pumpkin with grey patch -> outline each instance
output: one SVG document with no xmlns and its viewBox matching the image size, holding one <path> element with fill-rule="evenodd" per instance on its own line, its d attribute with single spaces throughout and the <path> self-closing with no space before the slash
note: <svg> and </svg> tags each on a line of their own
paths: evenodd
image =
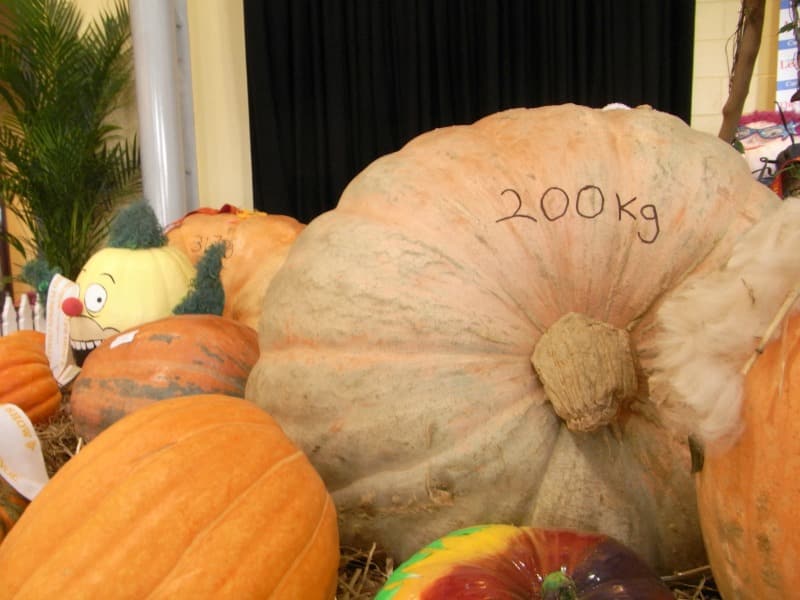
<svg viewBox="0 0 800 600">
<path fill-rule="evenodd" d="M 660 573 L 705 563 L 686 440 L 660 424 L 648 388 L 655 309 L 686 276 L 723 265 L 736 237 L 780 204 L 776 195 L 753 179 L 742 156 L 718 138 L 692 129 L 676 117 L 648 108 L 605 110 L 565 105 L 503 111 L 471 124 L 440 128 L 417 137 L 397 152 L 379 158 L 351 181 L 334 209 L 314 219 L 299 235 L 266 292 L 259 332 L 260 356 L 247 383 L 246 396 L 267 410 L 309 455 L 337 502 L 343 544 L 362 548 L 375 541 L 400 562 L 435 537 L 475 523 L 496 522 L 601 532 L 631 547 Z M 534 352 L 551 327 L 556 338 Z"/>
<path fill-rule="evenodd" d="M 108 338 L 88 356 L 72 387 L 70 405 L 76 432 L 87 441 L 124 416 L 139 408 L 167 398 L 200 394 L 221 394 L 243 398 L 247 377 L 259 354 L 256 331 L 240 322 L 221 316 L 206 314 L 186 314 L 171 316 L 144 324 Z"/>
</svg>

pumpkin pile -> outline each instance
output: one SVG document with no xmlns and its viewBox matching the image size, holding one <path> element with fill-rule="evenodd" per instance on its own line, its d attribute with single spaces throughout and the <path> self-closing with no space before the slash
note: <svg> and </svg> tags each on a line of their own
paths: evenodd
<svg viewBox="0 0 800 600">
<path fill-rule="evenodd" d="M 781 203 L 774 193 L 754 180 L 740 155 L 721 140 L 692 129 L 676 117 L 647 108 L 605 110 L 565 105 L 502 111 L 468 125 L 441 128 L 419 136 L 397 152 L 378 158 L 347 185 L 336 208 L 314 219 L 298 237 L 266 292 L 259 332 L 260 356 L 248 380 L 245 396 L 265 409 L 309 456 L 336 500 L 343 543 L 360 548 L 376 542 L 402 561 L 436 537 L 478 523 L 497 522 L 601 532 L 622 541 L 661 573 L 705 563 L 686 438 L 662 424 L 647 380 L 653 367 L 656 309 L 690 275 L 714 270 L 725 263 L 737 238 Z"/>
<path fill-rule="evenodd" d="M 48 482 L 0 544 L 0 597 L 43 597 L 55 589 L 66 595 L 130 597 L 333 598 L 341 549 L 377 546 L 399 565 L 378 598 L 443 598 L 478 579 L 528 590 L 548 581 L 543 597 L 578 597 L 599 581 L 588 576 L 602 566 L 602 585 L 670 598 L 658 576 L 710 562 L 731 600 L 756 581 L 755 569 L 724 567 L 763 541 L 798 554 L 763 509 L 783 518 L 800 490 L 779 501 L 775 485 L 743 480 L 747 460 L 769 473 L 782 446 L 796 459 L 800 449 L 765 427 L 776 417 L 792 419 L 782 400 L 790 393 L 800 317 L 778 321 L 751 368 L 737 379 L 723 368 L 709 397 L 729 383 L 749 399 L 710 420 L 691 398 L 709 366 L 736 362 L 721 341 L 693 336 L 728 305 L 707 299 L 728 293 L 703 283 L 742 276 L 742 241 L 760 234 L 762 259 L 773 249 L 764 239 L 794 239 L 780 225 L 793 205 L 756 181 L 739 154 L 725 143 L 652 108 L 599 110 L 569 104 L 498 112 L 474 123 L 435 129 L 372 163 L 349 183 L 336 207 L 304 226 L 293 219 L 226 207 L 194 211 L 165 231 L 170 246 L 197 272 L 209 247 L 224 242 L 218 279 L 225 294 L 222 314 L 166 314 L 107 336 L 89 354 L 71 388 L 68 408 L 86 446 Z M 768 324 L 799 272 L 765 271 L 783 282 L 761 299 L 760 285 L 740 284 L 760 313 L 741 333 L 742 339 Z M 723 508 L 721 497 L 738 489 L 756 489 L 756 508 Z M 784 585 L 794 585 L 774 553 L 767 558 Z M 706 462 L 698 476 L 690 471 L 700 440 Z M 773 261 L 793 264 L 789 251 Z M 723 428 L 727 445 L 714 449 Z M 695 353 L 705 343 L 716 355 Z"/>
</svg>

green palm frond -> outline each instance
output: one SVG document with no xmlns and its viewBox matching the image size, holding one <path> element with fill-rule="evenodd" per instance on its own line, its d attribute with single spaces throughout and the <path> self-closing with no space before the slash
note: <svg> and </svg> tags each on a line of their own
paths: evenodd
<svg viewBox="0 0 800 600">
<path fill-rule="evenodd" d="M 0 36 L 0 102 L 4 111 L 0 132 L 0 199 L 31 231 L 31 240 L 8 240 L 25 250 L 28 257 L 42 259 L 73 280 L 87 260 L 101 246 L 116 207 L 142 190 L 137 139 L 125 139 L 119 126 L 112 122 L 115 112 L 129 101 L 132 79 L 132 56 L 127 3 L 121 0 L 85 27 L 83 17 L 70 0 L 0 0 L 0 13 L 8 33 Z"/>
</svg>

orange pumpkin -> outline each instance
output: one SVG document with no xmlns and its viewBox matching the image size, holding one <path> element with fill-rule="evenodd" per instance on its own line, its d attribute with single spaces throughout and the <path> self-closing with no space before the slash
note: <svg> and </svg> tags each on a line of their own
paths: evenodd
<svg viewBox="0 0 800 600">
<path fill-rule="evenodd" d="M 190 213 L 167 228 L 168 243 L 185 252 L 195 265 L 209 244 L 224 240 L 227 246 L 220 277 L 225 293 L 225 303 L 223 315 L 256 328 L 261 314 L 264 292 L 275 273 L 283 262 L 295 239 L 305 226 L 292 217 L 281 215 L 273 215 L 258 211 L 246 211 L 226 204 L 219 209 L 204 208 Z"/>
<path fill-rule="evenodd" d="M 330 600 L 335 593 L 339 553 L 335 507 L 322 481 L 308 461 L 267 414 L 250 402 L 218 394 L 170 399 L 145 408 L 111 426 L 61 468 L 29 506 L 0 547 L 0 599 L 65 597 L 129 599 L 214 598 L 256 598 Z"/>
<path fill-rule="evenodd" d="M 45 422 L 59 410 L 62 394 L 58 384 L 52 373 L 45 350 L 45 333 L 26 329 L 0 337 L 0 403 L 8 403 L 18 405 L 35 424 L 40 424 Z"/>
<path fill-rule="evenodd" d="M 257 334 L 253 329 L 241 323 L 221 316 L 204 314 L 171 315 L 108 338 L 88 356 L 72 387 L 70 407 L 76 433 L 88 441 L 120 418 L 148 404 L 171 397 L 210 393 L 216 393 L 242 397 L 248 375 L 258 356 Z"/>
<path fill-rule="evenodd" d="M 759 222 L 740 238 L 725 268 L 691 279 L 659 309 L 658 325 L 660 330 L 652 382 L 669 387 L 660 413 L 676 430 L 693 436 L 699 451 L 696 463 L 697 500 L 704 541 L 715 580 L 725 600 L 797 597 L 800 580 L 797 564 L 800 551 L 800 438 L 796 433 L 800 415 L 800 314 L 796 303 L 800 289 L 800 198 L 787 198 L 778 211 Z"/>
<path fill-rule="evenodd" d="M 730 449 L 717 450 L 712 446 L 707 449 L 702 467 L 697 477 L 697 494 L 704 539 L 715 580 L 725 600 L 734 600 L 793 597 L 800 588 L 800 571 L 797 567 L 800 556 L 800 438 L 795 427 L 800 420 L 800 317 L 796 313 L 785 325 L 779 339 L 768 345 L 746 378 L 742 414 L 743 432 Z"/>
<path fill-rule="evenodd" d="M 603 110 L 564 105 L 499 112 L 470 125 L 441 128 L 421 135 L 399 151 L 377 159 L 350 182 L 335 208 L 310 222 L 267 289 L 259 334 L 261 355 L 248 380 L 246 396 L 266 409 L 307 453 L 331 489 L 340 514 L 342 539 L 350 546 L 377 542 L 401 561 L 432 538 L 473 523 L 496 522 L 600 532 L 620 539 L 660 573 L 705 563 L 686 441 L 657 422 L 648 383 L 656 308 L 688 274 L 712 270 L 726 261 L 735 239 L 755 221 L 777 209 L 780 199 L 753 178 L 741 156 L 718 138 L 693 130 L 678 118 L 651 109 Z"/>
<path fill-rule="evenodd" d="M 21 515 L 30 502 L 23 496 L 0 475 L 0 544 L 4 539 L 10 530 L 19 519 Z"/>
</svg>

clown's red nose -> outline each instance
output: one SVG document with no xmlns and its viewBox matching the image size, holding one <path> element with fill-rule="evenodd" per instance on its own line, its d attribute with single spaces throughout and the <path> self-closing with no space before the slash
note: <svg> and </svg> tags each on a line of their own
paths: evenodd
<svg viewBox="0 0 800 600">
<path fill-rule="evenodd" d="M 76 297 L 67 297 L 62 303 L 62 309 L 64 313 L 68 316 L 78 316 L 82 313 L 83 309 L 83 305 L 80 299 Z"/>
</svg>

